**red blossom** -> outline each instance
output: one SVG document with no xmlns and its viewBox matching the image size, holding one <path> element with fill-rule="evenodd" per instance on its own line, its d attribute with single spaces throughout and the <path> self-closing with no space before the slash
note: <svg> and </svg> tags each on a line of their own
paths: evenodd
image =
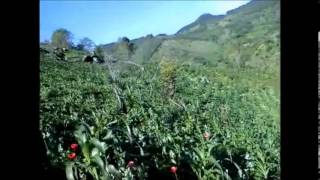
<svg viewBox="0 0 320 180">
<path fill-rule="evenodd" d="M 127 165 L 129 167 L 133 167 L 134 165 L 134 161 L 129 161 Z"/>
<path fill-rule="evenodd" d="M 74 160 L 76 157 L 76 153 L 70 153 L 69 155 L 68 153 L 68 157 L 70 160 Z"/>
<path fill-rule="evenodd" d="M 78 148 L 78 144 L 73 143 L 73 144 L 70 145 L 70 148 L 74 151 L 76 151 Z"/>
<path fill-rule="evenodd" d="M 172 166 L 171 168 L 170 166 L 170 172 L 176 174 L 177 168 L 176 166 Z"/>
</svg>

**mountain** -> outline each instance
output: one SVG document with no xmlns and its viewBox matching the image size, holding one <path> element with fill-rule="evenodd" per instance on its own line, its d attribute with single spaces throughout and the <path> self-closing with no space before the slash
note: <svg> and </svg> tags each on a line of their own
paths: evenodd
<svg viewBox="0 0 320 180">
<path fill-rule="evenodd" d="M 132 57 L 131 60 L 141 63 L 157 61 L 164 57 L 174 60 L 180 63 L 207 65 L 219 67 L 246 68 L 251 68 L 263 71 L 273 72 L 279 70 L 280 58 L 280 1 L 267 0 L 269 1 L 253 0 L 246 4 L 230 11 L 223 15 L 214 15 L 207 13 L 203 14 L 190 24 L 183 27 L 176 33 L 172 35 L 162 35 L 154 36 L 150 35 L 132 40 L 130 41 L 136 44 L 136 51 Z M 104 45 L 106 51 L 110 53 L 117 51 L 116 43 Z"/>
<path fill-rule="evenodd" d="M 184 27 L 176 33 L 181 36 L 179 37 L 187 38 L 207 40 L 216 40 L 217 36 L 223 35 L 227 31 L 231 31 L 235 34 L 244 35 L 250 31 L 254 31 L 253 27 L 254 28 L 269 23 L 269 25 L 278 28 L 280 21 L 280 10 L 279 1 L 269 0 L 271 1 L 252 1 L 244 5 L 232 10 L 227 12 L 226 15 L 215 16 L 211 15 L 205 14 L 201 16 L 193 23 Z M 274 29 L 278 31 L 280 29 Z"/>
<path fill-rule="evenodd" d="M 224 18 L 224 15 L 219 15 L 215 16 L 208 13 L 204 13 L 206 14 L 201 15 L 196 21 L 182 28 L 176 33 L 177 35 L 182 34 L 186 32 L 194 31 L 198 29 L 200 29 L 204 27 L 208 24 L 212 24 Z"/>
</svg>

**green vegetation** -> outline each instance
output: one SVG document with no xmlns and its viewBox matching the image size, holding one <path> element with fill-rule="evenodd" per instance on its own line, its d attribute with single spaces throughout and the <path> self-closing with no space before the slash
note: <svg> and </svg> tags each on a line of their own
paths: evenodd
<svg viewBox="0 0 320 180">
<path fill-rule="evenodd" d="M 163 56 L 167 57 L 180 63 L 196 65 L 211 65 L 217 68 L 224 68 L 225 67 L 243 69 L 252 69 L 277 75 L 279 71 L 280 63 L 280 5 L 279 1 L 253 1 L 247 4 L 229 12 L 225 15 L 214 16 L 209 14 L 205 14 L 201 16 L 194 22 L 184 27 L 173 36 L 155 37 L 144 37 L 134 40 L 137 45 L 137 50 L 134 54 L 132 59 L 136 62 L 143 63 L 147 63 L 150 61 L 160 61 Z M 115 45 L 110 44 L 104 49 L 116 48 Z"/>
<path fill-rule="evenodd" d="M 280 179 L 280 104 L 279 44 L 278 1 L 267 2 L 252 1 L 251 3 L 230 12 L 226 16 L 212 19 L 209 14 L 199 18 L 201 28 L 197 30 L 197 22 L 187 26 L 175 36 L 155 36 L 149 35 L 141 39 L 131 40 L 123 38 L 117 43 L 96 46 L 95 55 L 106 60 L 102 65 L 74 61 L 60 62 L 50 56 L 42 55 L 40 62 L 40 127 L 51 163 L 55 166 L 65 169 L 68 180 L 89 179 L 201 179 L 205 180 L 224 179 Z M 76 48 L 72 48 L 66 53 L 66 57 L 82 57 L 86 52 Z M 111 62 L 105 55 L 113 55 L 121 61 Z M 51 45 L 43 44 L 46 48 Z"/>
<path fill-rule="evenodd" d="M 162 44 L 162 42 L 165 40 L 162 38 L 157 38 L 150 36 L 146 38 L 145 38 L 140 41 L 136 41 L 137 47 L 136 51 L 132 57 L 132 60 L 139 63 L 147 62 L 152 58 L 154 54 Z"/>
<path fill-rule="evenodd" d="M 53 33 L 51 39 L 51 43 L 54 47 L 63 48 L 70 48 L 72 45 L 72 33 L 69 31 L 63 28 L 59 28 L 61 29 L 58 29 L 54 32 Z"/>
<path fill-rule="evenodd" d="M 81 39 L 80 40 L 77 46 L 78 51 L 79 50 L 84 50 L 90 52 L 95 48 L 95 46 L 94 42 L 90 39 L 86 37 Z"/>
<path fill-rule="evenodd" d="M 254 79 L 268 80 L 269 76 L 263 76 L 253 72 L 233 72 L 219 70 L 209 67 L 176 66 L 151 64 L 146 65 L 143 71 L 133 66 L 119 74 L 115 82 L 107 81 L 110 77 L 109 72 L 96 64 L 64 63 L 48 59 L 41 60 L 41 126 L 52 162 L 57 165 L 62 166 L 69 161 L 67 155 L 70 144 L 77 142 L 81 148 L 89 147 L 77 154 L 76 160 L 72 160 L 73 167 L 77 167 L 79 171 L 91 174 L 99 180 L 103 176 L 114 177 L 139 177 L 143 179 L 148 177 L 153 169 L 171 175 L 166 169 L 174 165 L 178 167 L 177 174 L 178 178 L 185 175 L 184 168 L 189 167 L 193 170 L 188 173 L 194 173 L 201 179 L 237 178 L 244 179 L 252 178 L 256 179 L 279 178 L 279 149 L 280 143 L 279 124 L 279 100 L 271 87 L 261 81 L 255 83 Z M 79 124 L 87 124 L 87 136 L 83 141 L 73 134 Z M 123 112 L 119 108 L 119 96 L 126 107 L 127 111 Z M 134 168 L 127 168 L 126 164 L 132 160 L 135 164 Z M 88 141 L 93 138 L 96 145 L 83 145 Z M 207 132 L 211 135 L 207 141 L 202 135 Z M 97 164 L 91 159 L 102 159 L 102 164 Z M 99 166 L 112 168 L 105 172 L 105 168 L 99 170 Z M 100 142 L 103 149 L 96 152 Z M 175 83 L 175 88 L 170 88 L 171 83 Z M 117 94 L 113 89 L 118 87 Z"/>
</svg>

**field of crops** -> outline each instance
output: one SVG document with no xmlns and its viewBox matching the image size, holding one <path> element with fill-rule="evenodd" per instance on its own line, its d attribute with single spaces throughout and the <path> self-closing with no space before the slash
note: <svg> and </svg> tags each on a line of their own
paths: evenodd
<svg viewBox="0 0 320 180">
<path fill-rule="evenodd" d="M 274 74 L 265 74 L 250 70 L 237 70 L 219 69 L 207 66 L 195 66 L 176 64 L 172 61 L 166 60 L 156 63 L 143 64 L 143 68 L 132 65 L 107 67 L 96 64 L 88 64 L 81 62 L 60 62 L 49 58 L 45 58 L 40 60 L 40 126 L 51 163 L 55 166 L 65 169 L 68 179 L 182 179 L 280 179 L 280 107 L 279 96 L 274 87 L 269 84 L 274 81 Z"/>
</svg>

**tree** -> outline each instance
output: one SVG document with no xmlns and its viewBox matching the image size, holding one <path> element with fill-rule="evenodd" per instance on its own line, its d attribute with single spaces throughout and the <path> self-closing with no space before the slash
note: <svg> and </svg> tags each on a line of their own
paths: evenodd
<svg viewBox="0 0 320 180">
<path fill-rule="evenodd" d="M 131 58 L 131 57 L 135 51 L 137 47 L 136 47 L 134 43 L 131 42 L 127 44 L 127 46 L 129 53 L 129 58 Z"/>
<path fill-rule="evenodd" d="M 80 51 L 84 50 L 84 45 L 79 43 L 80 44 L 76 44 L 78 45 L 74 48 L 77 50 L 82 50 Z"/>
<path fill-rule="evenodd" d="M 121 37 L 123 38 L 119 38 L 121 42 L 129 43 L 130 41 L 130 39 L 126 37 Z"/>
<path fill-rule="evenodd" d="M 98 45 L 98 47 L 97 45 L 94 51 L 94 55 L 98 57 L 98 62 L 100 63 L 104 62 L 104 53 L 103 46 L 102 45 Z"/>
<path fill-rule="evenodd" d="M 118 42 L 116 46 L 116 49 L 114 53 L 118 59 L 125 60 L 130 60 L 132 56 L 133 55 L 136 48 L 135 44 L 132 42 L 130 42 L 130 39 L 126 37 L 121 37 L 123 38 L 118 38 Z"/>
<path fill-rule="evenodd" d="M 160 76 L 163 87 L 163 89 L 164 97 L 168 97 L 172 98 L 174 96 L 176 88 L 176 68 L 177 70 L 176 64 L 172 61 L 164 57 L 163 57 L 160 62 Z"/>
<path fill-rule="evenodd" d="M 51 44 L 56 47 L 59 48 L 70 48 L 72 45 L 72 40 L 73 36 L 71 32 L 63 28 L 61 28 L 56 30 L 55 30 L 52 35 L 51 40 Z"/>
<path fill-rule="evenodd" d="M 93 51 L 94 47 L 95 47 L 95 43 L 90 39 L 88 37 L 84 37 L 86 38 L 81 39 L 78 44 L 77 47 L 78 49 L 83 50 L 89 51 Z"/>
</svg>

